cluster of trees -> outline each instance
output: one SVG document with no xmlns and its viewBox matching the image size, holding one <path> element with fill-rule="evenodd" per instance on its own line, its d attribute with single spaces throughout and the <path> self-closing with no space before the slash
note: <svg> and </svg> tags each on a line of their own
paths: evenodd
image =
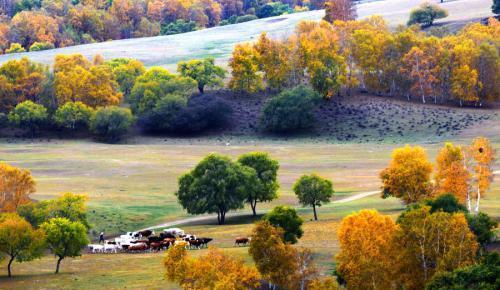
<svg viewBox="0 0 500 290">
<path fill-rule="evenodd" d="M 492 230 L 498 225 L 485 214 L 470 215 L 466 209 L 452 194 L 448 194 L 410 206 L 399 217 L 395 223 L 389 215 L 383 215 L 374 210 L 362 210 L 343 219 L 339 231 L 340 251 L 336 258 L 337 262 L 336 273 L 349 289 L 495 289 L 495 275 L 485 269 L 495 269 L 500 261 L 497 254 L 493 255 L 496 264 L 491 266 L 491 258 L 486 258 L 486 264 L 476 264 L 483 253 L 482 249 L 494 236 Z M 458 277 L 458 273 L 474 273 Z M 481 268 L 487 271 L 479 273 Z M 446 288 L 438 288 L 444 284 Z M 452 287 L 454 282 L 457 288 Z"/>
<path fill-rule="evenodd" d="M 382 181 L 382 197 L 386 198 L 391 196 L 399 198 L 406 204 L 420 202 L 425 199 L 447 193 L 453 193 L 458 200 L 466 205 L 469 211 L 479 212 L 480 200 L 484 196 L 490 185 L 493 178 L 492 165 L 495 160 L 495 151 L 486 137 L 478 137 L 473 140 L 471 145 L 463 147 L 447 143 L 439 152 L 436 159 L 435 173 L 432 180 L 433 165 L 428 160 L 424 149 L 418 146 L 412 147 L 408 145 L 394 150 L 389 166 L 379 174 Z M 475 206 L 471 205 L 475 199 Z"/>
<path fill-rule="evenodd" d="M 219 224 L 224 224 L 226 213 L 231 210 L 243 209 L 245 203 L 249 203 L 255 217 L 257 203 L 272 201 L 278 197 L 277 191 L 279 187 L 277 179 L 277 172 L 280 164 L 266 153 L 260 152 L 251 152 L 240 156 L 236 162 L 225 156 L 214 154 L 210 154 L 200 161 L 194 169 L 178 178 L 179 187 L 176 195 L 180 204 L 190 214 L 217 213 Z M 334 192 L 332 182 L 316 174 L 301 176 L 296 182 L 293 189 L 300 203 L 305 206 L 312 206 L 314 214 L 314 219 L 317 220 L 316 207 L 320 207 L 322 204 L 330 202 Z M 286 208 L 279 207 L 275 209 L 276 213 L 289 212 Z M 287 241 L 296 241 L 297 234 L 293 234 Z M 277 220 L 275 224 L 281 224 Z"/>
<path fill-rule="evenodd" d="M 196 29 L 225 24 L 248 21 L 254 18 L 261 18 L 310 9 L 322 9 L 324 2 L 320 1 L 303 2 L 286 0 L 282 2 L 246 0 L 116 0 L 110 1 L 100 0 L 96 1 L 78 0 L 3 0 L 0 6 L 0 53 L 11 53 L 29 51 L 35 51 L 84 43 L 100 42 L 115 39 L 153 36 L 191 31 Z"/>
<path fill-rule="evenodd" d="M 353 20 L 346 21 L 336 20 L 332 23 L 326 22 L 302 22 L 297 26 L 295 34 L 284 40 L 271 40 L 264 32 L 255 43 L 240 44 L 235 46 L 229 66 L 233 69 L 229 86 L 232 90 L 252 93 L 266 88 L 279 91 L 306 82 L 316 91 L 326 99 L 345 92 L 348 96 L 354 88 L 382 95 L 394 96 L 419 97 L 425 103 L 429 98 L 433 98 L 434 102 L 455 101 L 470 104 L 480 104 L 487 100 L 497 100 L 500 95 L 500 57 L 498 53 L 497 31 L 500 24 L 497 20 L 491 18 L 488 25 L 474 24 L 468 25 L 455 34 L 441 37 L 424 34 L 418 26 L 400 27 L 391 33 L 382 17 L 374 16 L 359 21 Z"/>
<path fill-rule="evenodd" d="M 11 277 L 12 273 L 11 269 L 13 261 L 22 262 L 29 261 L 41 257 L 47 249 L 57 257 L 56 272 L 59 273 L 60 263 L 64 258 L 79 256 L 82 250 L 88 243 L 87 232 L 90 227 L 87 221 L 86 212 L 86 196 L 77 194 L 65 193 L 55 200 L 45 200 L 34 204 L 28 196 L 35 191 L 35 183 L 29 171 L 13 167 L 5 163 L 0 163 L 0 190 L 2 194 L 0 201 L 0 260 L 8 258 L 7 264 L 8 276 Z"/>
</svg>

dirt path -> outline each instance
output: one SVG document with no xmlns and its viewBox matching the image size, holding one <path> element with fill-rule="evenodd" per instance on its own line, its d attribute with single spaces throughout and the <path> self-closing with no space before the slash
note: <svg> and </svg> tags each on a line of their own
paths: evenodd
<svg viewBox="0 0 500 290">
<path fill-rule="evenodd" d="M 176 226 L 184 224 L 199 222 L 215 219 L 218 217 L 214 215 L 206 215 L 208 216 L 195 217 L 182 219 L 174 221 L 164 223 L 146 228 L 140 230 L 164 228 Z M 333 204 L 340 203 L 344 203 L 354 201 L 360 199 L 380 193 L 380 191 L 370 191 L 368 192 L 364 192 L 353 195 L 342 199 L 336 200 L 332 202 Z M 242 216 L 248 215 L 250 214 L 246 212 L 242 213 L 226 214 L 226 218 Z M 259 213 L 264 213 L 268 211 L 262 212 Z"/>
</svg>

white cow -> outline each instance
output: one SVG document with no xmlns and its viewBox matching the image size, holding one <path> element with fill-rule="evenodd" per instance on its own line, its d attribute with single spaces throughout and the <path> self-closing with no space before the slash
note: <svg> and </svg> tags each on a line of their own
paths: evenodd
<svg viewBox="0 0 500 290">
<path fill-rule="evenodd" d="M 113 253 L 117 253 L 118 250 L 120 246 L 113 244 L 104 244 L 103 249 L 105 253 L 109 252 Z"/>
<path fill-rule="evenodd" d="M 104 252 L 104 246 L 99 244 L 91 244 L 87 246 L 91 249 L 92 253 L 97 253 L 102 252 L 100 253 Z"/>
<path fill-rule="evenodd" d="M 177 237 L 178 236 L 183 235 L 185 234 L 184 230 L 183 230 L 179 228 L 171 228 L 167 229 L 164 229 L 163 231 L 164 233 L 173 235 Z"/>
</svg>

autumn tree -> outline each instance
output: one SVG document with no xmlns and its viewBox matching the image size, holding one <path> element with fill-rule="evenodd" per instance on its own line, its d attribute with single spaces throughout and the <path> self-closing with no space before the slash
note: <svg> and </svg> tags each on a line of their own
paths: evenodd
<svg viewBox="0 0 500 290">
<path fill-rule="evenodd" d="M 273 227 L 269 221 L 262 221 L 257 223 L 252 231 L 249 253 L 252 257 L 258 270 L 264 279 L 281 288 L 288 289 L 294 289 L 297 285 L 294 277 L 298 268 L 296 261 L 296 250 L 291 245 L 285 244 L 282 240 L 283 233 L 281 229 Z"/>
<path fill-rule="evenodd" d="M 460 146 L 455 146 L 451 143 L 446 143 L 444 147 L 439 152 L 436 158 L 436 172 L 434 176 L 436 194 L 441 195 L 439 194 L 451 193 L 455 195 L 460 202 L 464 203 L 466 202 L 469 189 L 470 174 L 467 170 L 465 162 L 466 162 L 465 157 Z"/>
<path fill-rule="evenodd" d="M 251 207 L 254 216 L 256 216 L 256 208 L 257 202 L 266 202 L 274 200 L 278 197 L 277 191 L 279 187 L 279 184 L 277 180 L 277 172 L 279 168 L 279 164 L 277 160 L 272 159 L 267 153 L 259 152 L 253 152 L 241 155 L 238 159 L 238 162 L 243 165 L 254 169 L 257 175 L 258 180 L 258 184 L 254 185 L 256 190 L 248 193 L 247 200 Z"/>
<path fill-rule="evenodd" d="M 19 262 L 30 261 L 43 255 L 44 242 L 45 236 L 43 231 L 38 230 L 34 230 L 32 226 L 25 220 L 16 214 L 5 214 L 0 216 L 0 252 L 8 256 L 9 260 L 7 265 L 8 273 L 8 277 L 12 277 L 11 266 L 13 261 L 15 260 Z"/>
<path fill-rule="evenodd" d="M 382 181 L 382 197 L 385 198 L 392 196 L 402 199 L 405 204 L 415 203 L 431 195 L 431 190 L 430 177 L 433 168 L 431 163 L 427 160 L 427 156 L 424 149 L 418 146 L 413 147 L 407 146 L 395 149 L 392 154 L 392 158 L 388 166 L 379 174 Z"/>
<path fill-rule="evenodd" d="M 233 161 L 227 157 L 215 154 L 210 154 L 200 161 L 194 169 L 180 177 L 178 182 L 179 188 L 175 194 L 180 204 L 190 214 L 217 213 L 218 224 L 224 224 L 227 211 L 243 208 L 247 197 L 247 191 L 252 188 L 257 180 L 256 172 L 253 168 L 247 167 Z"/>
<path fill-rule="evenodd" d="M 470 265 L 475 262 L 478 246 L 474 234 L 470 231 L 465 217 L 463 213 L 456 213 L 452 214 L 440 211 L 430 214 L 430 208 L 426 206 L 419 206 L 403 213 L 398 219 L 398 223 L 401 229 L 396 238 L 400 250 L 399 263 L 401 271 L 398 275 L 406 289 L 422 289 L 427 282 L 437 273 L 454 270 L 454 269 Z"/>
<path fill-rule="evenodd" d="M 41 225 L 41 229 L 45 232 L 46 236 L 47 245 L 51 252 L 58 258 L 55 273 L 59 273 L 60 264 L 63 259 L 67 257 L 75 257 L 81 255 L 81 251 L 89 242 L 87 235 L 87 231 L 84 225 L 77 221 L 71 221 L 66 218 L 53 218 Z"/>
<path fill-rule="evenodd" d="M 479 213 L 479 208 L 481 196 L 484 197 L 485 193 L 490 186 L 493 178 L 492 166 L 495 160 L 495 155 L 496 153 L 490 142 L 487 138 L 483 137 L 479 137 L 474 139 L 468 149 L 468 153 L 472 162 L 471 166 L 474 185 L 476 187 L 475 194 L 476 200 L 476 204 L 474 209 L 475 213 Z M 468 209 L 471 209 L 470 205 Z"/>
<path fill-rule="evenodd" d="M 132 89 L 137 78 L 145 73 L 146 70 L 142 62 L 132 59 L 119 58 L 117 59 L 113 59 L 105 63 L 111 67 L 113 75 L 117 83 L 119 84 L 121 92 L 126 96 L 130 95 Z"/>
<path fill-rule="evenodd" d="M 291 54 L 290 47 L 294 44 L 270 39 L 265 32 L 260 35 L 258 40 L 254 45 L 254 49 L 256 53 L 256 58 L 259 64 L 259 68 L 264 74 L 264 80 L 269 88 L 280 90 L 295 81 L 291 77 L 293 67 L 290 58 Z"/>
<path fill-rule="evenodd" d="M 356 6 L 352 0 L 330 0 L 325 3 L 325 15 L 324 20 L 328 21 L 328 22 L 332 23 L 337 20 L 346 21 L 355 20 L 357 16 Z"/>
<path fill-rule="evenodd" d="M 395 250 L 394 246 L 395 240 L 395 235 L 399 229 L 398 227 L 390 217 L 379 214 L 376 210 L 362 210 L 359 212 L 348 216 L 343 219 L 338 231 L 338 235 L 340 243 L 340 251 L 336 258 L 338 264 L 336 270 L 346 280 L 348 289 L 387 289 L 392 288 L 393 281 Z"/>
<path fill-rule="evenodd" d="M 246 43 L 247 44 L 237 44 L 234 49 L 231 57 L 229 61 L 229 66 L 231 69 L 231 74 L 232 76 L 229 83 L 229 88 L 235 91 L 242 91 L 248 93 L 253 93 L 262 89 L 263 87 L 262 78 L 260 74 L 258 74 L 258 64 L 255 51 L 250 44 Z"/>
<path fill-rule="evenodd" d="M 401 70 L 404 73 L 412 80 L 411 90 L 416 95 L 420 95 L 422 99 L 422 103 L 426 103 L 426 96 L 432 96 L 434 93 L 434 86 L 438 83 L 437 72 L 438 72 L 433 61 L 434 55 L 428 53 L 418 47 L 413 47 L 402 59 L 404 66 Z"/>
<path fill-rule="evenodd" d="M 35 192 L 35 182 L 29 170 L 21 169 L 15 167 L 5 163 L 0 163 L 0 212 L 14 212 L 19 206 L 30 202 L 29 195 Z"/>
<path fill-rule="evenodd" d="M 31 133 L 31 137 L 34 137 L 36 132 L 41 126 L 45 124 L 48 118 L 47 110 L 44 106 L 34 103 L 31 101 L 25 101 L 20 103 L 10 112 L 8 116 L 9 122 L 18 127 L 24 129 L 24 128 L 29 129 Z"/>
<path fill-rule="evenodd" d="M 225 70 L 222 68 L 214 64 L 214 58 L 206 58 L 202 60 L 191 60 L 186 62 L 182 61 L 177 64 L 177 70 L 181 75 L 185 77 L 189 77 L 193 79 L 197 82 L 198 89 L 201 95 L 203 94 L 205 86 L 216 87 L 223 85 L 223 80 L 225 76 Z"/>
<path fill-rule="evenodd" d="M 302 237 L 303 233 L 302 227 L 303 219 L 299 217 L 296 210 L 290 207 L 286 206 L 277 206 L 262 218 L 270 223 L 270 224 L 283 230 L 283 241 L 287 243 L 295 244 Z"/>
<path fill-rule="evenodd" d="M 58 38 L 59 30 L 59 26 L 56 19 L 40 11 L 22 11 L 14 16 L 11 21 L 11 32 L 12 37 L 11 41 L 20 43 L 24 48 L 28 49 L 35 42 L 42 42 L 55 43 Z"/>
<path fill-rule="evenodd" d="M 299 178 L 294 185 L 293 189 L 298 198 L 299 202 L 304 206 L 312 206 L 314 214 L 314 219 L 318 220 L 316 211 L 316 207 L 320 207 L 323 203 L 329 203 L 334 193 L 332 183 L 330 180 L 323 178 L 316 174 L 309 175 L 304 175 Z"/>
<path fill-rule="evenodd" d="M 59 107 L 56 111 L 54 115 L 54 119 L 57 125 L 61 127 L 66 128 L 70 130 L 76 130 L 80 128 L 88 128 L 92 117 L 95 111 L 90 107 L 81 102 L 68 102 L 63 105 Z"/>
</svg>

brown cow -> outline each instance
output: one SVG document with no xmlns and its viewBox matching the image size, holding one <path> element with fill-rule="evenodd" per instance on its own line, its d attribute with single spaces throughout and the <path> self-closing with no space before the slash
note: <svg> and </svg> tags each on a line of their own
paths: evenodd
<svg viewBox="0 0 500 290">
<path fill-rule="evenodd" d="M 200 249 L 200 248 L 203 244 L 203 242 L 201 240 L 197 239 L 195 240 L 189 240 L 188 242 L 190 249 L 197 248 L 195 249 Z"/>
<path fill-rule="evenodd" d="M 152 251 L 160 251 L 162 247 L 162 243 L 160 242 L 152 242 L 150 245 L 151 252 Z"/>
<path fill-rule="evenodd" d="M 239 246 L 241 245 L 246 246 L 250 241 L 250 239 L 246 237 L 237 237 L 235 240 L 235 245 Z"/>
<path fill-rule="evenodd" d="M 148 245 L 145 243 L 135 243 L 137 244 L 133 244 L 128 247 L 128 251 L 132 252 L 143 251 L 147 250 L 148 249 Z"/>
</svg>

